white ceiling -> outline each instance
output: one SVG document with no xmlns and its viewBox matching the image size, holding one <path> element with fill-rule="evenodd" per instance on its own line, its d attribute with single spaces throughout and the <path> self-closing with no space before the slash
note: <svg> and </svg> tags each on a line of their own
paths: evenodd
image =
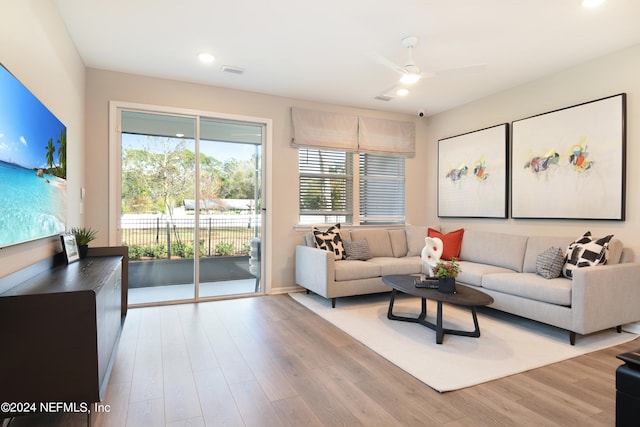
<svg viewBox="0 0 640 427">
<path fill-rule="evenodd" d="M 270 0 L 53 0 L 84 62 L 87 67 L 159 77 L 341 105 L 414 114 L 423 109 L 431 115 L 556 72 L 612 52 L 640 43 L 640 0 L 609 0 L 595 10 L 582 9 L 579 0 Z M 422 71 L 438 71 L 481 64 L 486 67 L 467 73 L 446 73 L 419 82 L 406 97 L 386 102 L 373 99 L 397 82 L 399 75 L 379 62 L 380 56 L 402 65 L 408 55 L 400 40 L 407 36 L 417 36 L 420 40 L 414 51 L 414 60 Z M 195 58 L 200 51 L 208 51 L 216 55 L 216 61 L 206 66 Z M 243 75 L 222 72 L 222 64 L 247 69 Z"/>
</svg>

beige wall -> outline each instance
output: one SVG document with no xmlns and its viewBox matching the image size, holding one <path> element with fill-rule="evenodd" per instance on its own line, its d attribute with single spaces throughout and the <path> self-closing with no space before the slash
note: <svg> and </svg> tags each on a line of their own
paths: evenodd
<svg viewBox="0 0 640 427">
<path fill-rule="evenodd" d="M 80 211 L 80 190 L 84 173 L 83 163 L 84 157 L 84 86 L 85 68 L 55 8 L 49 1 L 37 0 L 1 0 L 0 5 L 0 15 L 3 19 L 0 28 L 0 62 L 16 77 L 67 126 L 67 158 L 68 162 L 67 197 L 67 223 L 70 227 L 83 224 L 83 216 Z M 0 249 L 0 277 L 40 260 L 49 257 L 61 249 L 57 238 L 48 238 Z"/>
<path fill-rule="evenodd" d="M 427 119 L 316 103 L 240 91 L 90 69 L 85 69 L 53 5 L 44 0 L 1 0 L 0 15 L 6 18 L 0 28 L 0 61 L 14 74 L 68 126 L 68 210 L 67 221 L 70 226 L 85 224 L 100 230 L 96 244 L 108 244 L 108 101 L 113 100 L 267 118 L 273 122 L 271 182 L 272 202 L 269 208 L 273 222 L 270 271 L 272 292 L 283 292 L 294 285 L 294 248 L 303 232 L 294 230 L 297 216 L 297 189 L 296 150 L 290 148 L 290 107 L 296 106 L 415 121 L 417 126 L 417 157 L 407 161 L 407 221 L 413 224 L 440 224 L 447 229 L 463 227 L 529 234 L 563 234 L 576 235 L 588 229 L 597 234 L 615 233 L 640 254 L 638 214 L 640 201 L 633 190 L 640 177 L 640 169 L 634 166 L 639 156 L 640 133 L 636 126 L 640 109 L 640 45 L 622 51 Z M 500 220 L 438 220 L 436 176 L 438 139 L 615 94 L 627 92 L 627 220 L 623 222 L 609 221 Z M 0 277 L 53 254 L 59 247 L 55 238 L 0 249 Z M 84 211 L 79 189 L 84 186 L 87 190 Z"/>
<path fill-rule="evenodd" d="M 447 230 L 461 227 L 492 230 L 524 234 L 577 236 L 590 229 L 595 236 L 613 233 L 634 250 L 636 256 L 640 255 L 640 201 L 637 190 L 637 184 L 640 180 L 640 170 L 637 166 L 640 159 L 640 77 L 640 45 L 635 46 L 507 91 L 486 98 L 459 108 L 430 117 L 427 122 L 429 152 L 433 154 L 428 159 L 427 168 L 435 170 L 437 163 L 436 155 L 438 139 L 476 130 L 624 92 L 627 92 L 627 162 L 626 193 L 626 221 L 513 220 L 490 220 L 486 219 L 466 220 L 443 219 L 438 222 Z M 429 175 L 427 192 L 429 221 L 437 221 L 437 183 L 434 175 Z"/>
<path fill-rule="evenodd" d="M 109 222 L 108 211 L 108 199 L 109 191 L 107 158 L 109 154 L 109 100 L 202 111 L 206 112 L 247 116 L 270 119 L 273 125 L 270 174 L 271 188 L 267 188 L 268 213 L 272 224 L 266 249 L 269 256 L 267 265 L 269 282 L 266 289 L 272 293 L 283 292 L 294 287 L 294 248 L 301 240 L 302 231 L 296 231 L 298 198 L 297 150 L 290 147 L 291 134 L 290 107 L 295 106 L 341 112 L 346 111 L 373 117 L 385 117 L 394 119 L 415 121 L 417 125 L 417 158 L 407 160 L 407 194 L 413 195 L 407 198 L 407 220 L 415 224 L 423 224 L 426 213 L 425 184 L 428 171 L 422 167 L 426 154 L 425 121 L 416 117 L 379 112 L 310 102 L 261 94 L 93 69 L 87 69 L 86 126 L 86 154 L 87 186 L 86 207 L 87 223 L 101 231 L 97 244 L 107 244 Z"/>
</svg>

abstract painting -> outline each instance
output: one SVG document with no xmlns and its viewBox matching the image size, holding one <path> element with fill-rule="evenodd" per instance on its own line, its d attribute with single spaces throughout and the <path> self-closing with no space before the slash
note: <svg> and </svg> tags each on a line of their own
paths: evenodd
<svg viewBox="0 0 640 427">
<path fill-rule="evenodd" d="M 625 168 L 626 146 L 625 118 L 626 114 L 626 94 L 623 93 L 512 122 L 512 155 L 511 160 L 512 186 L 512 218 L 588 219 L 625 220 Z"/>
<path fill-rule="evenodd" d="M 508 125 L 507 123 L 443 139 L 438 141 L 438 217 L 507 218 L 507 163 Z"/>
</svg>

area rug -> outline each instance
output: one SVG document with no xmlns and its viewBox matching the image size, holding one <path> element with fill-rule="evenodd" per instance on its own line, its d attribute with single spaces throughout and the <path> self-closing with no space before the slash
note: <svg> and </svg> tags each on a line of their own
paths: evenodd
<svg viewBox="0 0 640 427">
<path fill-rule="evenodd" d="M 443 344 L 435 344 L 435 331 L 418 324 L 387 319 L 389 295 L 382 294 L 343 298 L 338 299 L 336 308 L 332 309 L 330 301 L 315 294 L 291 293 L 293 299 L 322 317 L 388 360 L 437 391 L 444 392 L 467 387 L 529 370 L 630 341 L 636 338 L 637 334 L 626 332 L 618 333 L 613 329 L 583 336 L 578 335 L 575 346 L 570 346 L 568 332 L 560 329 L 491 309 L 481 308 L 477 311 L 481 335 L 479 339 L 445 334 Z M 467 330 L 474 330 L 470 310 L 445 304 L 443 310 L 443 323 L 445 328 Z M 395 299 L 394 314 L 416 316 L 420 310 L 420 299 L 403 295 Z M 435 324 L 436 302 L 427 301 L 427 319 Z"/>
</svg>

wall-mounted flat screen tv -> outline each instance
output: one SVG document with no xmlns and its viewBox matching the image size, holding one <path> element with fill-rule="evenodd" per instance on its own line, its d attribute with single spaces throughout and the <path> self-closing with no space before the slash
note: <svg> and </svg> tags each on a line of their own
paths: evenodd
<svg viewBox="0 0 640 427">
<path fill-rule="evenodd" d="M 16 78 L 0 63 L 0 247 L 3 247 L 59 234 L 65 231 L 66 211 L 66 127 Z"/>
</svg>

